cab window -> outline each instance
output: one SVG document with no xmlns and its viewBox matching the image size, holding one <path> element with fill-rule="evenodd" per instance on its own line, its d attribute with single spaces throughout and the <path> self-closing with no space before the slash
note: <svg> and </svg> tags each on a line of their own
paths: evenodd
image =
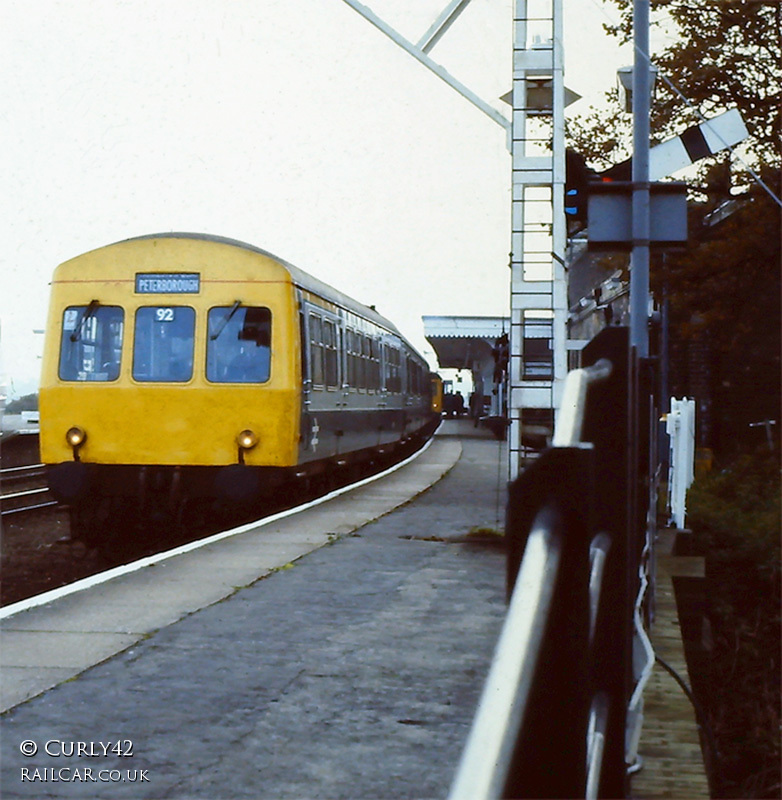
<svg viewBox="0 0 782 800">
<path fill-rule="evenodd" d="M 140 382 L 186 382 L 192 377 L 193 367 L 195 312 L 192 307 L 172 306 L 149 306 L 139 308 L 136 313 L 134 341 L 133 370 L 133 379 Z"/>
<path fill-rule="evenodd" d="M 209 381 L 236 383 L 262 383 L 268 381 L 270 376 L 271 330 L 271 312 L 269 308 L 241 306 L 237 303 L 233 306 L 211 308 L 208 315 L 207 362 L 206 374 Z"/>
<path fill-rule="evenodd" d="M 59 366 L 59 378 L 65 381 L 115 381 L 119 376 L 124 318 L 124 310 L 116 306 L 100 306 L 96 300 L 85 306 L 70 306 L 64 310 Z"/>
</svg>

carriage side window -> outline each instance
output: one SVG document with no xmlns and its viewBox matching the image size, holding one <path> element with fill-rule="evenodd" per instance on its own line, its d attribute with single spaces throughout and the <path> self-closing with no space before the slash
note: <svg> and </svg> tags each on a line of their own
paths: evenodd
<svg viewBox="0 0 782 800">
<path fill-rule="evenodd" d="M 370 369 L 369 382 L 370 388 L 381 390 L 381 365 L 380 358 L 381 346 L 378 340 L 370 338 L 369 342 L 370 354 L 369 371 Z"/>
<path fill-rule="evenodd" d="M 372 388 L 371 383 L 369 355 L 370 351 L 370 340 L 366 335 L 348 329 L 345 333 L 346 343 L 346 355 L 348 375 L 348 383 L 351 387 L 363 389 Z"/>
<path fill-rule="evenodd" d="M 371 383 L 370 356 L 370 341 L 368 336 L 361 334 L 359 343 L 361 352 L 360 357 L 359 380 L 359 385 L 363 388 L 367 389 L 372 388 Z"/>
<path fill-rule="evenodd" d="M 339 384 L 338 357 L 338 344 L 337 331 L 335 323 L 329 320 L 323 320 L 323 341 L 325 376 L 325 382 L 328 387 L 333 388 L 337 388 Z"/>
<path fill-rule="evenodd" d="M 311 378 L 313 386 L 324 386 L 324 379 L 322 331 L 321 319 L 313 314 L 309 314 L 309 321 L 310 348 L 311 362 Z"/>
<path fill-rule="evenodd" d="M 305 384 L 308 380 L 311 387 L 310 364 L 310 349 L 308 346 L 306 330 L 306 316 L 300 308 L 299 318 L 299 322 L 301 349 L 301 370 L 302 380 Z"/>
<path fill-rule="evenodd" d="M 117 306 L 100 306 L 97 301 L 92 301 L 88 306 L 70 306 L 64 310 L 59 366 L 59 378 L 65 381 L 115 381 L 119 376 L 124 320 L 124 310 Z"/>
<path fill-rule="evenodd" d="M 347 369 L 347 383 L 352 387 L 356 388 L 361 386 L 360 379 L 360 367 L 359 362 L 360 356 L 358 350 L 361 335 L 349 329 L 345 330 L 346 353 Z"/>
<path fill-rule="evenodd" d="M 364 377 L 363 363 L 362 358 L 362 334 L 359 332 L 354 332 L 352 341 L 349 345 L 348 363 L 352 362 L 353 373 L 352 380 L 349 381 L 351 386 L 358 388 L 366 388 Z"/>
<path fill-rule="evenodd" d="M 386 368 L 386 372 L 385 387 L 388 392 L 398 393 L 402 391 L 401 361 L 400 352 L 398 349 L 392 346 L 384 345 Z"/>
<path fill-rule="evenodd" d="M 359 387 L 366 389 L 371 388 L 369 361 L 369 338 L 364 334 L 360 334 L 357 339 L 356 348 L 360 352 L 359 361 Z"/>
<path fill-rule="evenodd" d="M 192 307 L 148 306 L 137 309 L 135 320 L 133 366 L 133 379 L 140 382 L 187 382 L 193 375 L 195 311 Z"/>
<path fill-rule="evenodd" d="M 419 396 L 425 396 L 426 386 L 425 373 L 420 364 L 413 362 L 414 376 L 414 393 Z"/>
<path fill-rule="evenodd" d="M 409 355 L 406 359 L 407 367 L 407 390 L 409 394 L 418 395 L 420 394 L 419 385 L 419 366 Z"/>
<path fill-rule="evenodd" d="M 271 344 L 271 310 L 265 307 L 240 306 L 238 302 L 230 307 L 214 307 L 209 310 L 207 329 L 207 359 L 206 376 L 208 381 L 220 383 L 263 383 L 268 381 L 270 376 Z"/>
</svg>

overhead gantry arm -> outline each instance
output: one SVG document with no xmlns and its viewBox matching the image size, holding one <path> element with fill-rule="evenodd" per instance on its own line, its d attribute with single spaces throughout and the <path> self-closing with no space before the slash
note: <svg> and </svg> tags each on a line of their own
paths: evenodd
<svg viewBox="0 0 782 800">
<path fill-rule="evenodd" d="M 356 0 L 343 0 L 352 8 L 360 14 L 394 42 L 415 58 L 441 79 L 508 132 L 512 129 L 510 120 L 478 96 L 454 77 L 445 69 L 429 57 L 428 53 L 445 33 L 453 22 L 471 0 L 453 0 L 433 24 L 418 44 L 413 44 L 379 17 L 369 8 Z"/>
<path fill-rule="evenodd" d="M 461 13 L 471 0 L 451 0 L 449 6 L 445 9 L 418 43 L 418 47 L 425 53 L 428 53 L 450 27 L 453 22 Z"/>
</svg>

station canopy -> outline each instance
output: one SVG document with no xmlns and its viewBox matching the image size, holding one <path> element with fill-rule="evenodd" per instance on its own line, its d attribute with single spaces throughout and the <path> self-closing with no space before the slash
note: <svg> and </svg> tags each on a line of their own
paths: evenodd
<svg viewBox="0 0 782 800">
<path fill-rule="evenodd" d="M 475 371 L 477 365 L 487 365 L 493 362 L 492 351 L 499 337 L 510 330 L 509 317 L 500 317 L 423 316 L 425 337 L 436 353 L 440 367 L 444 369 L 466 369 Z"/>
</svg>

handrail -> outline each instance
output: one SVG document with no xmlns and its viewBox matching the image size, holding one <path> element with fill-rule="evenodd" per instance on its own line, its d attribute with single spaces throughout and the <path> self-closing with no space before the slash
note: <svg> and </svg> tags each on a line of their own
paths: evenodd
<svg viewBox="0 0 782 800">
<path fill-rule="evenodd" d="M 599 693 L 594 697 L 590 713 L 588 740 L 587 773 L 585 796 L 586 800 L 597 800 L 604 754 L 609 706 L 608 697 L 603 693 Z"/>
<path fill-rule="evenodd" d="M 606 533 L 599 533 L 592 542 L 590 546 L 590 577 L 589 582 L 590 604 L 590 627 L 589 638 L 590 644 L 594 639 L 596 629 L 605 565 L 611 545 L 611 539 Z"/>
<path fill-rule="evenodd" d="M 531 530 L 522 564 L 472 728 L 448 800 L 475 800 L 501 797 L 508 775 L 519 728 L 523 721 L 552 599 L 554 583 L 560 566 L 562 546 L 561 520 L 556 511 L 547 507 L 540 511 Z"/>
<path fill-rule="evenodd" d="M 601 359 L 591 366 L 570 371 L 566 377 L 563 392 L 563 398 L 552 441 L 552 447 L 568 447 L 577 446 L 581 441 L 585 413 L 587 393 L 590 386 L 596 382 L 608 378 L 612 371 L 612 363 L 606 359 Z"/>
</svg>

